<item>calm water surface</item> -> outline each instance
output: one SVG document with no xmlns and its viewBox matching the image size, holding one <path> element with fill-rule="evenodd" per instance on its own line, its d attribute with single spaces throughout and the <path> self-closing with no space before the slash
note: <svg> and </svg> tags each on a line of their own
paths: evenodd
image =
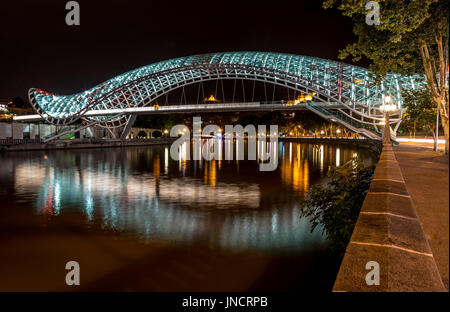
<svg viewBox="0 0 450 312">
<path fill-rule="evenodd" d="M 66 290 L 64 283 L 64 264 L 70 260 L 78 260 L 83 271 L 82 290 L 290 290 L 302 289 L 330 291 L 338 265 L 320 228 L 311 233 L 310 221 L 300 215 L 299 204 L 312 184 L 325 183 L 327 171 L 334 165 L 342 165 L 356 155 L 369 164 L 374 160 L 368 151 L 333 145 L 285 143 L 280 142 L 275 147 L 279 155 L 278 170 L 271 172 L 259 172 L 257 161 L 187 161 L 185 151 L 181 152 L 182 160 L 176 161 L 170 158 L 170 146 L 11 153 L 0 155 L 0 212 L 2 216 L 0 225 L 2 252 L 0 290 Z M 224 149 L 220 154 L 223 159 Z"/>
</svg>

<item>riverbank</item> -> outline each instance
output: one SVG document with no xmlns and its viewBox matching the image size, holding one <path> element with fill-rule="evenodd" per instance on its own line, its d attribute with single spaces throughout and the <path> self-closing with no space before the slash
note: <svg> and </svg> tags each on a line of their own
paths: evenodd
<svg viewBox="0 0 450 312">
<path fill-rule="evenodd" d="M 370 186 L 339 270 L 333 290 L 337 292 L 345 291 L 356 292 L 416 292 L 445 291 L 433 253 L 422 225 L 422 220 L 417 212 L 413 198 L 417 195 L 417 191 L 408 188 L 394 150 L 391 145 L 384 145 Z M 421 181 L 432 186 L 436 181 Z M 423 208 L 428 209 L 431 203 L 426 203 Z M 408 157 L 409 161 L 414 164 L 412 157 Z M 446 192 L 448 197 L 448 183 Z M 399 162 L 404 163 L 404 159 Z"/>
<path fill-rule="evenodd" d="M 0 146 L 0 151 L 8 152 L 9 151 L 22 151 L 45 150 L 54 150 L 75 149 L 98 148 L 126 147 L 133 146 L 162 145 L 160 144 L 170 144 L 177 138 L 152 138 L 150 139 L 130 139 L 126 140 L 114 139 L 82 139 L 62 140 L 52 141 L 48 143 L 39 142 L 35 143 L 31 143 L 13 144 Z"/>
<path fill-rule="evenodd" d="M 6 144 L 0 145 L 0 152 L 17 151 L 50 150 L 79 149 L 94 148 L 105 148 L 118 147 L 139 146 L 169 144 L 173 143 L 177 138 L 165 137 L 167 138 L 135 139 L 129 139 L 125 140 L 115 139 L 81 139 L 57 140 L 46 143 L 41 141 L 27 140 L 12 140 L 10 144 Z M 281 142 L 312 143 L 317 144 L 342 145 L 352 147 L 368 149 L 376 153 L 380 153 L 381 149 L 381 141 L 369 140 L 370 139 L 350 138 L 322 137 L 280 137 L 277 139 Z"/>
</svg>

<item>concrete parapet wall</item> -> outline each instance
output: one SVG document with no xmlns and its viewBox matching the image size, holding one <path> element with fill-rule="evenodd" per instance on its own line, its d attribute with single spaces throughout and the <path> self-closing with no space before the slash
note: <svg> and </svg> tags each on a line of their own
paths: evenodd
<svg viewBox="0 0 450 312">
<path fill-rule="evenodd" d="M 0 139 L 9 139 L 7 138 L 16 139 L 23 139 L 23 133 L 24 125 L 21 123 L 11 123 L 1 122 L 0 125 Z"/>
<path fill-rule="evenodd" d="M 178 138 L 160 138 L 158 139 L 135 139 L 122 141 L 118 139 L 91 139 L 69 140 L 57 140 L 46 143 L 33 143 L 15 144 L 4 146 L 0 146 L 0 151 L 8 152 L 19 151 L 46 150 L 74 149 L 95 148 L 115 148 L 135 146 L 160 145 L 161 144 L 170 144 Z"/>
<path fill-rule="evenodd" d="M 333 289 L 334 292 L 346 291 L 351 292 L 411 292 L 446 291 L 440 276 L 431 250 L 412 201 L 407 189 L 393 150 L 391 146 L 384 145 L 375 173 L 347 248 Z M 366 275 L 371 271 L 371 267 L 366 268 L 366 264 L 371 261 L 376 261 L 379 265 L 379 285 L 366 285 Z"/>
<path fill-rule="evenodd" d="M 0 123 L 0 139 L 3 139 L 12 138 L 12 136 L 11 127 L 9 123 L 1 122 Z"/>
</svg>

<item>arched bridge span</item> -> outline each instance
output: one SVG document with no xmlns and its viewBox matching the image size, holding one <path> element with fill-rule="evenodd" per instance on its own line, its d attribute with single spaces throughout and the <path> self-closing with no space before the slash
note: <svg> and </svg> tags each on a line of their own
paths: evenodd
<svg viewBox="0 0 450 312">
<path fill-rule="evenodd" d="M 401 108 L 401 88 L 413 88 L 423 80 L 418 76 L 404 76 L 397 74 L 388 74 L 380 84 L 376 84 L 370 71 L 363 68 L 338 62 L 312 57 L 288 54 L 264 52 L 226 52 L 183 57 L 159 62 L 124 73 L 90 89 L 76 94 L 63 96 L 52 94 L 42 90 L 33 88 L 29 90 L 29 100 L 38 113 L 50 123 L 58 125 L 67 125 L 81 118 L 89 122 L 100 123 L 107 127 L 124 126 L 131 116 L 126 113 L 127 109 L 146 107 L 159 97 L 173 90 L 190 84 L 217 79 L 241 79 L 267 82 L 307 93 L 313 96 L 314 100 L 306 105 L 309 109 L 325 118 L 343 125 L 354 131 L 372 138 L 379 138 L 379 126 L 383 118 L 378 108 L 384 95 L 390 94 Z M 118 112 L 116 116 L 93 116 L 92 111 L 114 111 Z M 341 105 L 339 109 L 328 109 L 325 103 Z M 399 125 L 401 118 L 392 118 L 390 122 Z"/>
</svg>

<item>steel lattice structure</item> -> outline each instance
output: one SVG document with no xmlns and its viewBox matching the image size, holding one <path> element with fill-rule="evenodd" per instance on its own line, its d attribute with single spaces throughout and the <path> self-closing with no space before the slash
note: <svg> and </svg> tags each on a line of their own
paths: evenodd
<svg viewBox="0 0 450 312">
<path fill-rule="evenodd" d="M 288 54 L 263 52 L 225 52 L 220 53 L 197 55 L 173 59 L 152 64 L 124 73 L 90 89 L 76 94 L 63 96 L 51 94 L 42 90 L 33 88 L 29 89 L 29 100 L 38 113 L 50 123 L 58 125 L 68 125 L 81 118 L 93 123 L 98 123 L 108 127 L 120 127 L 125 125 L 130 116 L 118 115 L 114 118 L 82 116 L 89 110 L 106 110 L 120 108 L 148 106 L 157 98 L 175 89 L 191 84 L 209 80 L 222 79 L 241 79 L 261 81 L 271 83 L 307 93 L 313 96 L 315 102 L 337 103 L 342 105 L 342 109 L 332 111 L 315 105 L 312 101 L 309 106 L 311 110 L 324 117 L 340 123 L 356 131 L 376 134 L 378 123 L 384 119 L 378 109 L 384 95 L 390 94 L 401 108 L 401 88 L 413 88 L 424 80 L 419 76 L 404 76 L 397 74 L 388 74 L 381 84 L 375 84 L 374 77 L 367 69 L 334 61 L 312 57 Z M 398 125 L 401 119 L 395 118 L 391 120 Z"/>
</svg>

